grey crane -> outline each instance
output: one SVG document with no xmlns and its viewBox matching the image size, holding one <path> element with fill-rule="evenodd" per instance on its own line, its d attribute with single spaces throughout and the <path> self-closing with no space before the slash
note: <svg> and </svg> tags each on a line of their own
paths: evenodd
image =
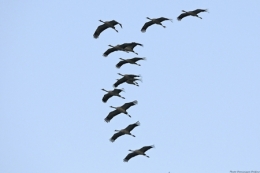
<svg viewBox="0 0 260 173">
<path fill-rule="evenodd" d="M 181 14 L 177 17 L 177 21 L 178 19 L 179 21 L 183 19 L 184 17 L 191 16 L 197 17 L 201 19 L 203 19 L 199 16 L 197 15 L 201 12 L 208 12 L 208 10 L 206 9 L 195 9 L 197 10 L 190 11 L 186 11 L 182 10 L 182 12 L 185 12 Z"/>
<path fill-rule="evenodd" d="M 143 47 L 143 44 L 138 43 L 134 42 L 130 43 L 125 43 L 120 45 L 120 47 L 124 49 L 126 51 L 135 53 L 137 55 L 139 54 L 135 52 L 133 49 L 138 45 Z"/>
<path fill-rule="evenodd" d="M 104 89 L 100 89 L 107 92 L 109 92 L 103 96 L 102 100 L 105 104 L 108 100 L 109 99 L 113 96 L 117 96 L 123 98 L 121 99 L 126 99 L 119 94 L 119 93 L 123 91 L 124 91 L 123 87 L 122 89 L 116 89 L 108 91 Z"/>
<path fill-rule="evenodd" d="M 132 134 L 131 135 L 131 131 L 136 127 L 140 125 L 140 123 L 138 120 L 137 122 L 129 125 L 125 128 L 121 130 L 114 130 L 118 132 L 114 134 L 110 139 L 111 142 L 113 142 L 119 137 L 123 135 L 130 135 L 134 137 L 136 136 Z"/>
<path fill-rule="evenodd" d="M 113 47 L 108 49 L 103 53 L 104 58 L 105 57 L 106 57 L 111 53 L 117 51 L 123 51 L 129 53 L 129 51 L 126 51 L 123 47 L 122 49 L 121 45 L 117 44 L 119 45 L 114 46 L 110 45 L 107 46 Z"/>
<path fill-rule="evenodd" d="M 130 64 L 134 64 L 140 66 L 142 65 L 136 63 L 137 61 L 142 60 L 146 60 L 146 59 L 144 56 L 143 58 L 139 57 L 133 57 L 135 58 L 127 59 L 119 58 L 121 61 L 116 64 L 116 67 L 119 68 L 123 65 L 129 63 Z"/>
<path fill-rule="evenodd" d="M 108 28 L 112 28 L 113 29 L 117 32 L 119 31 L 115 29 L 115 25 L 119 24 L 121 27 L 122 29 L 122 24 L 114 20 L 109 21 L 105 21 L 99 20 L 100 22 L 105 23 L 101 25 L 97 27 L 97 28 L 94 34 L 93 35 L 93 36 L 96 40 L 102 32 Z"/>
<path fill-rule="evenodd" d="M 105 119 L 104 119 L 107 123 L 111 121 L 111 119 L 112 119 L 117 115 L 121 113 L 123 113 L 129 116 L 130 117 L 131 117 L 126 110 L 132 106 L 136 105 L 138 103 L 135 99 L 135 101 L 126 103 L 123 105 L 119 107 L 115 107 L 111 106 L 110 107 L 115 109 L 115 110 L 110 112 Z"/>
<path fill-rule="evenodd" d="M 129 82 L 131 83 L 131 80 L 134 81 L 132 80 L 136 78 L 134 77 L 140 77 L 140 75 L 126 74 L 124 75 L 120 73 L 117 73 L 122 76 L 124 76 L 122 78 L 117 80 L 117 82 L 112 85 L 115 87 L 116 87 L 123 83 L 128 81 Z"/>
<path fill-rule="evenodd" d="M 125 79 L 127 80 L 123 82 L 121 81 L 123 80 L 119 79 L 116 80 L 121 82 L 117 82 L 113 85 L 116 86 L 117 86 L 125 82 L 129 84 L 135 85 L 138 86 L 140 85 L 136 82 L 134 81 L 140 80 L 138 81 L 143 81 L 141 79 L 133 78 L 129 79 Z"/>
<path fill-rule="evenodd" d="M 172 19 L 167 18 L 163 17 L 151 19 L 152 18 L 147 17 L 147 19 L 151 20 L 150 21 L 145 23 L 141 29 L 141 33 L 142 31 L 143 33 L 147 31 L 145 30 L 150 26 L 154 24 L 160 25 L 165 28 L 167 27 L 163 25 L 162 24 L 161 22 L 168 20 L 170 20 L 172 23 Z"/>
<path fill-rule="evenodd" d="M 150 149 L 156 147 L 153 145 L 149 146 L 145 146 L 137 150 L 132 151 L 134 150 L 128 150 L 132 152 L 133 153 L 129 153 L 124 159 L 124 162 L 127 162 L 132 158 L 138 155 L 142 155 L 148 157 L 148 158 L 150 157 L 146 155 L 145 152 Z"/>
</svg>

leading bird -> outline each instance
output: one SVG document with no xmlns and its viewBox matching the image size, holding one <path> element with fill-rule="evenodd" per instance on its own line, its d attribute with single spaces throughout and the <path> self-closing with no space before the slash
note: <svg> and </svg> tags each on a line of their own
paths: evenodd
<svg viewBox="0 0 260 173">
<path fill-rule="evenodd" d="M 201 19 L 203 19 L 197 15 L 201 12 L 208 12 L 208 10 L 206 9 L 197 9 L 193 11 L 185 11 L 183 10 L 181 11 L 185 13 L 183 13 L 177 17 L 177 21 L 178 19 L 179 21 L 183 19 L 184 17 L 191 16 L 197 17 Z"/>
</svg>

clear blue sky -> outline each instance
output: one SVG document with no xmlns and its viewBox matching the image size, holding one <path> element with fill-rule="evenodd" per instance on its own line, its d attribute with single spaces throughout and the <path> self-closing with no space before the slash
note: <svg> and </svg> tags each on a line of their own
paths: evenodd
<svg viewBox="0 0 260 173">
<path fill-rule="evenodd" d="M 0 173 L 7 173 L 123 173 L 144 173 L 205 172 L 218 173 L 223 172 L 260 170 L 260 138 L 260 61 L 259 56 L 260 24 L 259 1 L 212 1 L 200 0 L 172 1 L 168 0 L 154 1 L 104 1 L 62 0 L 28 1 L 0 0 L 0 124 Z M 137 56 L 133 53 L 115 52 L 106 58 L 102 56 L 110 44 L 114 45 L 133 41 L 141 43 L 145 46 L 134 48 L 140 57 L 146 57 L 148 61 L 139 61 L 143 66 L 127 65 L 118 70 L 115 66 L 120 57 L 131 58 Z M 101 100 L 105 92 L 100 89 L 112 90 L 112 85 L 119 77 L 118 72 L 125 74 L 142 74 L 143 80 L 139 87 L 126 84 L 120 85 L 126 90 L 122 95 L 127 99 L 113 98 L 104 104 Z M 108 106 L 120 106 L 126 102 L 137 100 L 139 104 L 129 109 L 130 118 L 123 114 L 106 123 L 104 119 L 112 109 Z M 93 38 L 94 31 L 100 24 L 99 19 L 107 21 L 114 19 L 123 24 L 123 30 L 117 25 L 118 33 L 111 29 L 104 31 L 97 40 Z M 136 138 L 124 136 L 112 143 L 109 140 L 115 129 L 121 129 L 139 120 L 141 125 L 132 131 Z M 122 161 L 130 149 L 137 149 L 146 145 L 155 145 L 155 149 L 147 151 L 150 158 L 138 156 L 126 163 Z M 140 31 L 147 17 L 153 18 L 162 17 L 173 18 L 173 23 L 165 21 L 166 28 L 156 25 L 149 28 L 145 34 Z M 175 20 L 182 10 L 193 10 L 198 8 L 207 8 L 210 12 L 198 14 L 204 19 L 188 17 L 180 21 Z"/>
</svg>

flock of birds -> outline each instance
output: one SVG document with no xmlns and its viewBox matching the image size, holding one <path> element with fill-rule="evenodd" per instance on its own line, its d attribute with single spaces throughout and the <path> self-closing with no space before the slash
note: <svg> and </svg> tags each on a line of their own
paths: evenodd
<svg viewBox="0 0 260 173">
<path fill-rule="evenodd" d="M 115 96 L 126 99 L 119 94 L 125 89 L 117 89 L 118 86 L 124 83 L 131 84 L 136 86 L 140 85 L 135 81 L 141 81 L 140 75 L 129 74 L 125 74 L 117 73 L 123 77 L 117 80 L 113 85 L 116 88 L 113 90 L 108 90 L 102 89 L 102 90 L 108 92 L 103 96 L 102 100 L 105 104 L 111 97 Z M 128 53 L 131 52 L 137 55 L 139 54 L 134 51 L 135 46 L 143 46 L 142 44 L 134 42 L 130 43 L 119 44 L 115 46 L 109 45 L 111 48 L 104 52 L 102 56 L 106 57 L 113 52 L 118 51 L 123 51 Z M 117 107 L 111 106 L 110 107 L 116 109 L 108 114 L 104 120 L 108 123 L 116 116 L 122 113 L 127 115 L 131 117 L 126 110 L 138 103 L 136 99 L 135 101 L 125 103 L 121 106 Z M 98 26 L 93 36 L 96 40 L 105 29 L 111 28 L 118 32 L 118 31 L 114 26 L 118 24 L 122 29 L 122 24 L 114 20 L 110 21 L 106 21 L 98 20 L 104 24 Z M 120 130 L 115 130 L 116 132 L 110 139 L 111 143 L 121 136 L 126 135 L 130 135 L 135 137 L 131 132 L 134 128 L 140 125 L 140 121 L 136 121 L 138 122 L 129 125 L 125 128 Z M 145 153 L 148 149 L 154 148 L 154 144 L 150 146 L 145 146 L 139 149 L 135 150 L 128 150 L 131 151 L 122 161 L 127 162 L 132 158 L 138 155 L 142 155 L 148 157 Z M 147 28 L 154 24 L 160 25 L 165 28 L 165 26 L 161 22 L 168 20 L 173 21 L 170 19 L 163 17 L 152 19 L 147 17 L 150 21 L 145 23 L 141 29 L 141 32 L 146 32 Z M 177 19 L 179 21 L 188 16 L 193 16 L 202 19 L 198 14 L 201 12 L 208 12 L 207 9 L 197 9 L 193 11 L 186 11 L 182 10 L 183 13 L 178 16 Z M 136 61 L 145 60 L 145 58 L 135 57 L 130 59 L 126 59 L 120 58 L 121 61 L 116 64 L 116 67 L 119 68 L 126 64 L 132 64 L 140 66 L 142 65 L 136 63 L 138 62 Z"/>
</svg>

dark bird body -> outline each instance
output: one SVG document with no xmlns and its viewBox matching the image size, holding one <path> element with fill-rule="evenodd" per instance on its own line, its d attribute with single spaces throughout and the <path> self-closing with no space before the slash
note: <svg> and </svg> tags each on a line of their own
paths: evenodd
<svg viewBox="0 0 260 173">
<path fill-rule="evenodd" d="M 118 132 L 114 134 L 110 139 L 111 142 L 113 142 L 119 137 L 123 135 L 130 135 L 134 137 L 136 136 L 134 135 L 132 135 L 131 132 L 134 128 L 140 125 L 139 121 L 133 124 L 128 125 L 127 127 L 121 130 L 114 130 Z"/>
<path fill-rule="evenodd" d="M 124 162 L 127 162 L 132 158 L 138 155 L 142 155 L 148 157 L 148 158 L 150 157 L 146 155 L 145 152 L 150 149 L 155 147 L 154 146 L 154 145 L 150 146 L 145 146 L 137 150 L 132 151 L 134 150 L 128 150 L 133 152 L 131 153 L 130 153 L 124 158 Z"/>
<path fill-rule="evenodd" d="M 137 53 L 133 50 L 137 45 L 142 46 L 144 45 L 139 43 L 133 42 L 131 43 L 125 43 L 120 45 L 120 47 L 124 49 L 126 51 L 135 53 L 137 55 L 139 54 Z"/>
<path fill-rule="evenodd" d="M 177 21 L 178 19 L 179 21 L 183 19 L 184 17 L 191 16 L 197 17 L 201 19 L 203 19 L 197 15 L 201 12 L 208 12 L 208 10 L 206 9 L 197 9 L 193 11 L 185 11 L 183 10 L 181 11 L 185 13 L 183 13 L 177 17 Z"/>
<path fill-rule="evenodd" d="M 126 103 L 123 105 L 119 107 L 116 107 L 110 106 L 111 108 L 115 108 L 115 110 L 109 113 L 105 119 L 105 120 L 107 123 L 111 121 L 111 119 L 112 119 L 117 115 L 121 113 L 123 113 L 129 116 L 130 117 L 131 117 L 126 110 L 132 106 L 136 105 L 138 102 L 136 101 L 132 101 L 134 102 L 130 102 Z"/>
<path fill-rule="evenodd" d="M 111 48 L 107 49 L 103 54 L 104 57 L 106 57 L 111 53 L 117 51 L 123 51 L 129 53 L 129 51 L 127 51 L 120 46 L 122 45 L 111 46 L 113 45 L 107 45 L 113 48 Z"/>
<path fill-rule="evenodd" d="M 115 87 L 119 86 L 119 85 L 124 83 L 125 82 L 129 83 L 127 84 L 132 84 L 135 80 L 139 80 L 134 77 L 140 77 L 140 75 L 136 75 L 130 74 L 123 75 L 119 73 L 118 74 L 124 77 L 122 77 L 122 78 L 117 80 L 117 82 L 112 85 Z"/>
<path fill-rule="evenodd" d="M 150 21 L 145 23 L 141 29 L 141 32 L 146 32 L 146 29 L 150 26 L 154 24 L 160 25 L 165 28 L 167 27 L 163 25 L 162 24 L 161 22 L 168 20 L 170 20 L 172 23 L 172 19 L 170 19 L 163 17 L 151 19 L 152 18 L 147 17 L 147 19 L 151 20 Z"/>
<path fill-rule="evenodd" d="M 119 58 L 121 59 L 120 63 L 119 61 L 117 65 L 116 63 L 116 67 L 119 68 L 123 65 L 129 63 L 130 64 L 134 64 L 140 66 L 142 65 L 136 63 L 137 61 L 142 60 L 146 60 L 146 58 L 134 57 L 135 58 L 127 59 Z"/>
<path fill-rule="evenodd" d="M 93 36 L 93 37 L 97 39 L 102 32 L 108 28 L 112 28 L 113 29 L 117 32 L 119 31 L 115 29 L 115 25 L 119 24 L 121 27 L 122 29 L 122 25 L 118 22 L 114 20 L 109 21 L 105 21 L 105 22 L 101 20 L 98 20 L 103 23 L 105 23 L 101 25 L 97 27 L 97 28 Z"/>
<path fill-rule="evenodd" d="M 119 93 L 125 90 L 123 89 L 116 89 L 109 91 L 108 91 L 104 89 L 101 90 L 108 92 L 108 93 L 103 96 L 102 100 L 105 104 L 108 100 L 109 99 L 113 96 L 117 96 L 123 98 L 124 99 L 126 99 L 119 94 Z"/>
</svg>

